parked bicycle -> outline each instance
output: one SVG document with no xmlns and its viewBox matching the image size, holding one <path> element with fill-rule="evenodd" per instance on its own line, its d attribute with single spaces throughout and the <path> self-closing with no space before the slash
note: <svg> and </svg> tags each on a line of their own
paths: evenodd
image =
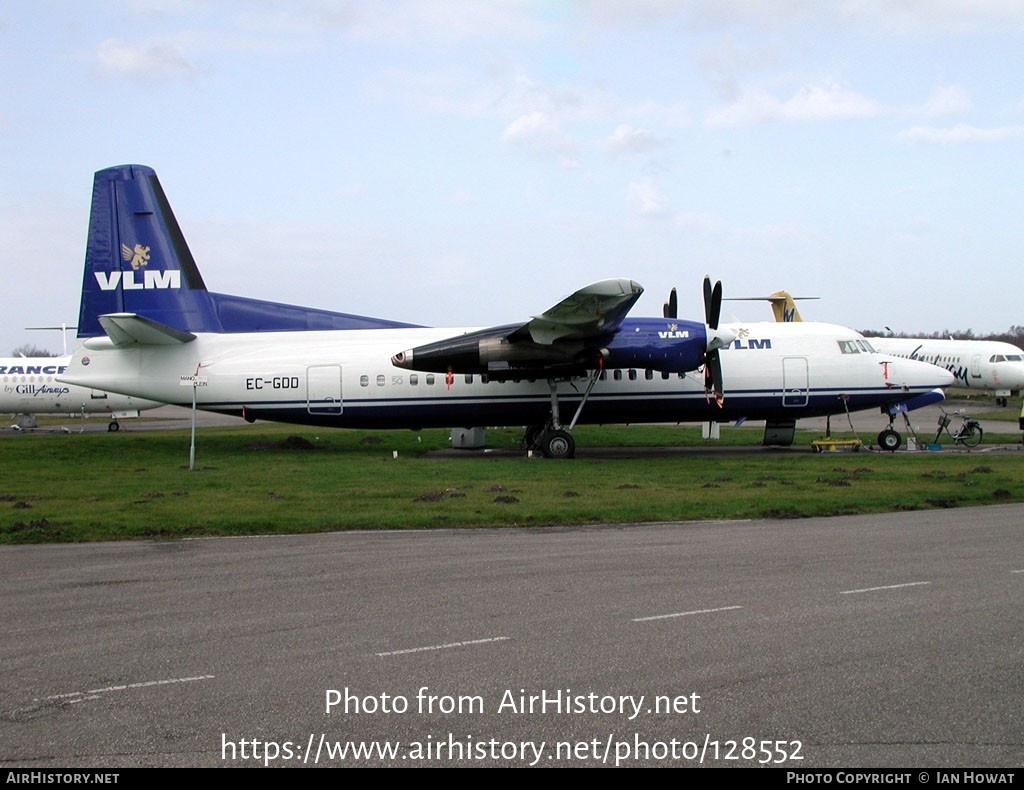
<svg viewBox="0 0 1024 790">
<path fill-rule="evenodd" d="M 953 430 L 949 429 L 953 419 L 944 411 L 938 420 L 938 429 L 934 441 L 938 444 L 939 438 L 944 431 L 950 436 L 954 444 L 969 447 L 974 447 L 980 444 L 983 438 L 983 430 L 979 421 L 961 413 L 957 415 L 962 417 L 962 423 Z"/>
</svg>

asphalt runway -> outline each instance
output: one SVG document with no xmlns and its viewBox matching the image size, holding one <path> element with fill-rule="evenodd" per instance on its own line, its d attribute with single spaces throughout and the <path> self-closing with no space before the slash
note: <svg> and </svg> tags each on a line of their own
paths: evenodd
<svg viewBox="0 0 1024 790">
<path fill-rule="evenodd" d="M 1018 768 L 1024 764 L 1024 615 L 1024 504 L 836 518 L 648 524 L 562 529 L 453 530 L 0 547 L 0 589 L 4 634 L 0 647 L 0 765 L 21 768 L 118 768 L 141 766 L 619 766 L 842 768 Z"/>
</svg>

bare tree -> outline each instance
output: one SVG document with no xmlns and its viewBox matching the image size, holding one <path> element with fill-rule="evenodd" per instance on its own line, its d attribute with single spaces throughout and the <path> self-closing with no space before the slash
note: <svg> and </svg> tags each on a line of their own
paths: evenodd
<svg viewBox="0 0 1024 790">
<path fill-rule="evenodd" d="M 31 344 L 26 344 L 12 350 L 12 356 L 37 357 L 55 357 L 59 355 L 48 350 L 39 348 Z"/>
</svg>

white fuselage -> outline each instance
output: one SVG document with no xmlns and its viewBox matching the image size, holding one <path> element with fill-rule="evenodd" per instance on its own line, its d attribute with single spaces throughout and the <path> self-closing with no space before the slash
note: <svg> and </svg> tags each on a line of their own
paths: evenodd
<svg viewBox="0 0 1024 790">
<path fill-rule="evenodd" d="M 194 393 L 197 408 L 277 421 L 345 427 L 409 428 L 543 424 L 551 411 L 551 390 L 546 380 L 488 380 L 487 376 L 417 372 L 394 367 L 390 358 L 399 351 L 476 330 L 445 327 L 224 334 L 200 333 L 190 343 L 116 346 L 107 338 L 87 339 L 74 355 L 63 381 L 168 403 L 190 406 Z M 723 408 L 705 394 L 703 373 L 671 374 L 645 369 L 604 370 L 578 421 L 604 423 L 800 418 L 875 407 L 951 384 L 952 375 L 931 365 L 870 352 L 859 333 L 834 325 L 755 323 L 730 325 L 737 337 L 721 354 L 725 393 Z M 568 424 L 582 395 L 585 381 L 577 379 L 557 383 L 562 419 Z"/>
<path fill-rule="evenodd" d="M 915 359 L 937 365 L 953 373 L 956 380 L 953 386 L 958 386 L 990 390 L 1004 396 L 1024 387 L 1024 351 L 1009 343 L 993 341 L 880 337 L 873 337 L 868 340 L 878 351 L 900 357 Z"/>
<path fill-rule="evenodd" d="M 86 386 L 78 386 L 59 381 L 59 377 L 65 373 L 72 359 L 70 355 L 56 357 L 0 357 L 0 413 L 21 414 L 51 414 L 74 415 L 102 413 L 120 417 L 135 414 L 140 410 L 162 405 L 127 394 L 116 394 Z"/>
</svg>

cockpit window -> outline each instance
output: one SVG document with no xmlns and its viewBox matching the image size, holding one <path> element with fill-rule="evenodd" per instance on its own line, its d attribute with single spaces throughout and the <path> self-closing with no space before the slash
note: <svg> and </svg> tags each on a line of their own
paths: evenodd
<svg viewBox="0 0 1024 790">
<path fill-rule="evenodd" d="M 858 340 L 857 343 L 860 348 L 866 353 L 877 353 L 876 349 L 866 340 Z"/>
<path fill-rule="evenodd" d="M 857 341 L 851 340 L 839 340 L 838 342 L 840 349 L 843 354 L 856 354 L 861 353 L 857 345 Z"/>
</svg>

